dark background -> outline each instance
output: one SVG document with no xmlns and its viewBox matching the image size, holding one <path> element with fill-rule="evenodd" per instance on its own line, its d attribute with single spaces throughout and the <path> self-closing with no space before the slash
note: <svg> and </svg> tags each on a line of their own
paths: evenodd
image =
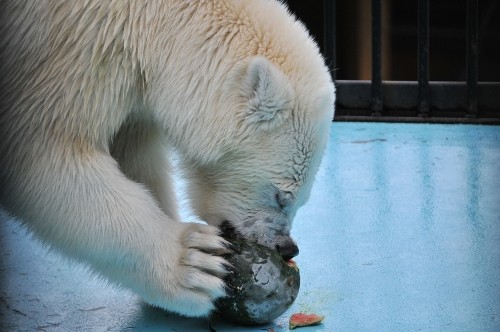
<svg viewBox="0 0 500 332">
<path fill-rule="evenodd" d="M 430 56 L 430 80 L 439 81 L 464 81 L 466 61 L 466 32 L 467 0 L 435 0 L 430 2 Z M 382 14 L 383 80 L 417 80 L 417 21 L 418 1 L 382 0 Z M 336 70 L 336 78 L 340 80 L 351 79 L 371 79 L 371 0 L 336 0 L 337 62 L 333 65 Z M 500 5 L 498 0 L 479 0 L 479 71 L 478 75 L 479 81 L 500 81 Z M 287 3 L 291 11 L 303 21 L 323 50 L 325 37 L 323 31 L 324 1 L 287 0 Z"/>
</svg>

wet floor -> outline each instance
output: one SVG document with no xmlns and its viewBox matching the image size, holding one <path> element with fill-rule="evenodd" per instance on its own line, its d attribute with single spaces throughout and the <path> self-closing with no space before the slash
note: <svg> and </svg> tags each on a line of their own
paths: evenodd
<svg viewBox="0 0 500 332">
<path fill-rule="evenodd" d="M 215 320 L 210 326 L 217 331 L 287 331 L 289 316 L 295 312 L 313 312 L 326 316 L 323 325 L 302 329 L 306 331 L 500 331 L 500 126 L 445 125 L 364 123 L 333 123 L 328 149 L 314 185 L 310 201 L 297 215 L 292 233 L 297 240 L 301 251 L 296 260 L 300 267 L 302 283 L 299 295 L 291 309 L 273 323 L 255 328 L 241 328 Z M 36 242 L 3 213 L 0 225 L 1 251 L 0 330 L 93 331 L 210 331 L 209 321 L 205 319 L 187 319 L 146 306 L 133 293 L 111 287 L 91 276 L 81 267 L 62 259 Z"/>
</svg>

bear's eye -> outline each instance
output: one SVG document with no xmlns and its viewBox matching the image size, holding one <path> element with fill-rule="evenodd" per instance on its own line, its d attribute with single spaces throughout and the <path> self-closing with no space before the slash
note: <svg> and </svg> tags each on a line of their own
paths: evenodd
<svg viewBox="0 0 500 332">
<path fill-rule="evenodd" d="M 295 197 L 294 196 L 292 192 L 286 191 L 281 191 L 281 190 L 277 192 L 276 196 L 276 200 L 281 210 L 282 209 L 283 209 L 291 205 L 292 205 L 293 202 Z"/>
</svg>

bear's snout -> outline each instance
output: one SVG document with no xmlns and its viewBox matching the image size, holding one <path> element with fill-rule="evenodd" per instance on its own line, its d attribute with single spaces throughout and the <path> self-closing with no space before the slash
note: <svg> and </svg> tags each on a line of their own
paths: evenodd
<svg viewBox="0 0 500 332">
<path fill-rule="evenodd" d="M 299 249 L 296 243 L 290 236 L 286 235 L 264 236 L 257 236 L 251 233 L 250 234 L 238 231 L 234 225 L 228 221 L 224 221 L 219 227 L 221 232 L 221 236 L 227 239 L 242 237 L 250 239 L 251 241 L 255 241 L 267 247 L 276 249 L 278 251 L 286 262 L 299 254 Z"/>
<path fill-rule="evenodd" d="M 294 240 L 291 238 L 287 236 L 280 236 L 275 247 L 276 247 L 276 249 L 281 255 L 286 262 L 299 254 L 299 249 Z"/>
</svg>

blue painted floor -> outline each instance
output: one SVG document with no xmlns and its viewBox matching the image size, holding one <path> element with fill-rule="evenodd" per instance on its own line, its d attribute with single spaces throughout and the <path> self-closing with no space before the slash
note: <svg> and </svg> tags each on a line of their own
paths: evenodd
<svg viewBox="0 0 500 332">
<path fill-rule="evenodd" d="M 273 323 L 258 328 L 242 328 L 216 321 L 211 325 L 218 331 L 286 331 L 290 314 L 299 311 L 319 313 L 326 316 L 323 325 L 302 329 L 306 331 L 500 331 L 500 127 L 486 126 L 363 123 L 333 123 L 328 150 L 317 178 L 310 201 L 296 216 L 293 232 L 301 251 L 296 260 L 300 266 L 302 282 L 299 296 L 291 309 Z M 62 259 L 36 242 L 3 213 L 0 218 L 1 256 L 0 330 L 93 331 L 209 331 L 209 322 L 204 319 L 185 319 L 144 305 L 139 298 L 125 290 L 118 290 L 88 275 L 83 268 Z"/>
</svg>

